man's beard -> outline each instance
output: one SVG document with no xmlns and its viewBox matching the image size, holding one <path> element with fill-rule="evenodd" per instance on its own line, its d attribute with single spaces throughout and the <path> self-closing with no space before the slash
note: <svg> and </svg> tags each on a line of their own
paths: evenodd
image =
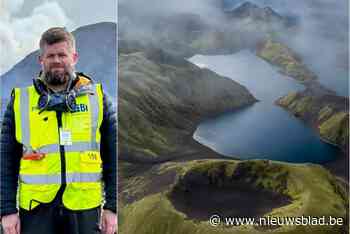
<svg viewBox="0 0 350 234">
<path fill-rule="evenodd" d="M 58 86 L 66 84 L 69 79 L 73 76 L 73 72 L 72 69 L 65 68 L 63 72 L 56 71 L 56 72 L 49 71 L 51 70 L 45 72 L 44 70 L 44 79 L 47 84 L 54 86 Z"/>
</svg>

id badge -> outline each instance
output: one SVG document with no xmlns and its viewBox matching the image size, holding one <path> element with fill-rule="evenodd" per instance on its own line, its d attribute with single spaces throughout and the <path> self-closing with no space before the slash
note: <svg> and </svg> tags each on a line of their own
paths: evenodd
<svg viewBox="0 0 350 234">
<path fill-rule="evenodd" d="M 60 128 L 60 145 L 72 145 L 72 135 L 71 131 Z"/>
</svg>

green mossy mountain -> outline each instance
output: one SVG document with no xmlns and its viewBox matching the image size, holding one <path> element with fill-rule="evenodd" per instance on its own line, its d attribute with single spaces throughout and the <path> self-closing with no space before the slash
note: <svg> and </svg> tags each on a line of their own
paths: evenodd
<svg viewBox="0 0 350 234">
<path fill-rule="evenodd" d="M 199 121 L 204 118 L 252 104 L 256 101 L 246 88 L 228 78 L 222 77 L 206 69 L 201 69 L 182 58 L 172 56 L 160 50 L 143 51 L 126 54 L 120 53 L 119 58 L 119 108 L 124 111 L 119 112 L 119 138 L 120 154 L 135 155 L 151 157 L 157 157 L 184 149 L 186 142 L 192 135 Z"/>
<path fill-rule="evenodd" d="M 257 190 L 250 195 L 254 199 L 255 194 L 270 192 L 284 197 L 289 203 L 276 207 L 269 207 L 265 204 L 267 211 L 261 216 L 287 217 L 294 216 L 299 217 L 303 215 L 316 217 L 329 216 L 347 219 L 348 193 L 344 183 L 321 166 L 310 164 L 297 164 L 274 162 L 267 160 L 244 161 L 207 159 L 203 160 L 191 160 L 204 157 L 203 152 L 194 150 L 192 135 L 197 125 L 203 118 L 254 103 L 254 99 L 245 88 L 226 78 L 217 75 L 205 69 L 201 69 L 180 58 L 168 54 L 159 49 L 128 53 L 120 53 L 119 58 L 119 108 L 125 110 L 119 113 L 119 145 L 120 153 L 119 174 L 120 233 L 158 234 L 163 233 L 173 234 L 202 233 L 242 233 L 257 234 L 269 232 L 285 234 L 314 233 L 312 234 L 344 233 L 348 226 L 302 226 L 258 227 L 254 226 L 212 227 L 205 221 L 193 218 L 177 208 L 179 203 L 184 202 L 183 206 L 187 207 L 186 199 L 176 198 L 177 191 L 190 194 L 197 186 L 190 186 L 194 183 L 208 189 L 224 190 L 223 197 L 229 197 L 242 189 L 233 190 L 229 193 L 224 193 L 236 183 L 246 184 Z M 334 139 L 340 139 L 336 129 L 343 128 L 344 116 L 341 112 L 344 104 L 330 91 L 324 89 L 316 82 L 308 83 L 307 91 L 291 94 L 279 100 L 280 104 L 295 111 L 296 115 L 312 122 L 316 118 L 321 124 L 321 129 Z M 173 160 L 189 152 L 193 152 L 191 158 L 183 157 L 179 159 L 183 162 Z M 131 155 L 142 160 L 125 162 Z M 323 105 L 326 99 L 328 105 Z M 224 207 L 218 205 L 218 210 Z M 243 208 L 232 207 L 239 210 Z M 155 159 L 150 161 L 144 159 Z"/>
<path fill-rule="evenodd" d="M 301 92 L 293 92 L 281 98 L 277 102 L 277 104 L 285 108 L 299 118 L 301 118 L 315 128 L 319 133 L 321 138 L 327 142 L 331 143 L 340 147 L 344 152 L 348 150 L 349 128 L 349 112 L 348 108 L 349 102 L 349 98 L 335 95 L 328 92 L 323 92 L 315 91 L 311 88 L 308 88 Z"/>
<path fill-rule="evenodd" d="M 187 214 L 177 209 L 174 196 L 180 191 L 184 197 L 188 196 L 197 189 L 204 188 L 211 186 L 219 190 L 232 188 L 231 195 L 242 191 L 233 189 L 234 183 L 245 183 L 256 188 L 259 192 L 251 194 L 251 198 L 264 191 L 271 191 L 289 198 L 289 202 L 281 207 L 277 207 L 258 217 L 272 216 L 277 217 L 290 217 L 311 216 L 316 217 L 329 216 L 341 218 L 346 221 L 348 194 L 339 181 L 321 166 L 309 164 L 297 164 L 274 162 L 266 160 L 238 161 L 230 160 L 197 160 L 189 162 L 172 162 L 155 166 L 150 170 L 159 181 L 173 174 L 171 182 L 163 185 L 158 184 L 158 190 L 153 192 L 146 191 L 153 188 L 155 182 L 150 181 L 141 176 L 138 177 L 139 184 L 145 185 L 141 188 L 137 186 L 129 187 L 136 194 L 140 192 L 147 195 L 131 203 L 124 205 L 120 210 L 120 234 L 158 234 L 162 233 L 175 234 L 203 233 L 210 234 L 214 233 L 221 234 L 225 233 L 246 234 L 274 233 L 293 234 L 305 233 L 320 234 L 341 234 L 346 230 L 346 226 L 290 226 L 286 225 L 274 227 L 270 226 L 259 227 L 251 225 L 226 227 L 222 224 L 217 227 L 211 227 L 207 220 L 203 221 L 189 218 Z M 233 210 L 245 205 L 232 202 L 225 205 Z M 180 195 L 179 203 L 183 202 L 185 206 L 190 206 Z M 223 207 L 217 207 L 217 214 L 222 214 Z M 208 201 L 207 206 L 211 199 L 215 201 L 219 198 L 212 197 Z"/>
<path fill-rule="evenodd" d="M 288 75 L 302 83 L 306 88 L 304 91 L 292 92 L 277 100 L 276 103 L 292 113 L 296 117 L 304 121 L 317 132 L 322 140 L 339 147 L 342 151 L 342 157 L 338 157 L 332 162 L 326 163 L 326 167 L 336 175 L 347 178 L 349 174 L 348 170 L 349 150 L 348 144 L 349 134 L 349 112 L 348 108 L 349 98 L 347 97 L 338 96 L 335 92 L 323 86 L 318 80 L 316 75 L 305 66 L 299 56 L 282 43 L 269 39 L 257 45 L 257 55 L 264 59 L 271 64 L 278 67 L 281 73 Z"/>
<path fill-rule="evenodd" d="M 258 45 L 257 54 L 270 63 L 280 68 L 281 72 L 293 77 L 315 92 L 323 89 L 316 81 L 316 76 L 309 70 L 292 50 L 280 43 L 260 37 L 244 45 L 247 38 L 240 33 L 222 33 L 211 29 L 200 23 L 199 17 L 185 16 L 176 18 L 182 23 L 171 23 L 158 19 L 160 27 L 149 35 L 151 40 L 131 40 L 139 37 L 125 36 L 128 32 L 121 32 L 119 55 L 119 110 L 119 136 L 119 232 L 123 234 L 155 234 L 224 233 L 247 234 L 270 233 L 297 234 L 301 233 L 322 234 L 340 234 L 348 231 L 348 226 L 297 226 L 267 227 L 241 226 L 229 227 L 210 227 L 207 221 L 195 218 L 181 209 L 181 205 L 192 208 L 186 199 L 186 194 L 200 194 L 199 198 L 206 195 L 195 191 L 198 187 L 210 193 L 214 190 L 220 192 L 222 196 L 208 198 L 202 206 L 207 208 L 212 200 L 225 199 L 246 189 L 245 185 L 256 192 L 248 195 L 253 203 L 257 195 L 275 193 L 283 202 L 271 205 L 261 202 L 264 213 L 258 217 L 271 215 L 280 217 L 293 216 L 327 216 L 340 217 L 347 221 L 348 194 L 345 183 L 319 165 L 282 163 L 265 160 L 242 161 L 216 159 L 222 156 L 195 142 L 191 136 L 202 119 L 208 117 L 249 105 L 257 100 L 243 87 L 230 79 L 220 76 L 206 69 L 201 69 L 182 59 L 198 53 L 232 53 L 244 48 L 255 48 L 255 41 L 263 39 L 264 43 Z M 336 115 L 332 118 L 335 107 L 330 105 L 319 109 L 317 118 L 330 121 L 323 126 L 323 131 L 336 135 L 337 123 L 344 115 Z M 314 92 L 306 97 L 295 109 L 301 112 L 313 108 Z M 243 213 L 247 208 L 233 201 L 221 206 L 217 206 L 218 211 L 228 207 Z M 242 189 L 231 189 L 242 185 Z M 334 95 L 325 91 L 324 95 Z"/>
<path fill-rule="evenodd" d="M 277 42 L 269 39 L 258 44 L 256 54 L 263 59 L 272 64 L 276 66 L 280 69 L 280 72 L 297 80 L 301 82 L 309 82 L 317 79 L 317 76 L 304 65 L 302 61 L 297 54 L 292 51 L 292 50 L 282 43 Z"/>
</svg>

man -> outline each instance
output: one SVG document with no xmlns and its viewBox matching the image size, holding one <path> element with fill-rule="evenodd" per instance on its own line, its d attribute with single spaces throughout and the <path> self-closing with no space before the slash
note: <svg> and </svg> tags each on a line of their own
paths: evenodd
<svg viewBox="0 0 350 234">
<path fill-rule="evenodd" d="M 40 52 L 39 61 L 42 67 L 39 77 L 34 79 L 32 86 L 24 88 L 17 88 L 13 90 L 10 102 L 5 113 L 1 133 L 1 146 L 0 150 L 1 170 L 1 221 L 5 234 L 36 233 L 59 233 L 86 234 L 103 232 L 109 234 L 116 232 L 116 117 L 114 108 L 99 84 L 94 83 L 90 78 L 81 73 L 75 72 L 74 67 L 78 60 L 78 56 L 73 35 L 64 29 L 56 27 L 50 29 L 43 33 L 40 42 Z M 105 198 L 102 214 L 100 219 L 101 205 L 103 194 Z M 16 194 L 18 190 L 19 212 L 16 203 Z"/>
</svg>

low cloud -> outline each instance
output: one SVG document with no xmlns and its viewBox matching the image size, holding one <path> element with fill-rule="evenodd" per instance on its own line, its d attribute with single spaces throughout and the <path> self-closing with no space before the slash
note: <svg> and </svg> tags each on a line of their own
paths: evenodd
<svg viewBox="0 0 350 234">
<path fill-rule="evenodd" d="M 8 71 L 15 64 L 32 51 L 37 49 L 39 40 L 41 34 L 50 27 L 57 26 L 64 26 L 70 28 L 72 24 L 61 7 L 57 2 L 45 2 L 39 6 L 35 7 L 29 16 L 20 18 L 14 17 L 14 14 L 23 6 L 23 0 L 5 0 L 0 7 L 1 11 L 0 18 L 0 50 L 5 52 L 6 56 L 0 56 L 0 75 Z"/>
<path fill-rule="evenodd" d="M 145 4 L 140 0 L 119 0 L 120 12 L 119 10 L 120 20 L 119 32 L 129 35 L 131 39 L 143 41 L 146 38 L 152 38 L 159 35 L 147 29 L 154 22 L 158 23 L 157 17 L 167 15 L 174 15 L 177 13 L 191 13 L 200 15 L 202 20 L 220 30 L 227 28 L 245 29 L 248 26 L 243 22 L 236 20 L 233 22 L 228 22 L 220 13 L 224 7 L 231 9 L 237 7 L 244 2 L 251 2 L 263 7 L 269 6 L 282 16 L 286 16 L 298 25 L 296 29 L 287 34 L 283 30 L 280 35 L 284 35 L 284 41 L 299 54 L 307 65 L 311 65 L 320 76 L 324 76 L 324 79 L 332 79 L 328 72 L 337 68 L 348 70 L 348 56 L 349 50 L 348 39 L 349 35 L 348 32 L 349 24 L 348 20 L 349 10 L 349 5 L 348 1 L 313 0 L 305 1 L 275 0 L 190 0 L 168 1 L 152 0 Z M 129 14 L 129 18 L 123 17 Z M 136 21 L 139 16 L 141 19 Z"/>
</svg>

